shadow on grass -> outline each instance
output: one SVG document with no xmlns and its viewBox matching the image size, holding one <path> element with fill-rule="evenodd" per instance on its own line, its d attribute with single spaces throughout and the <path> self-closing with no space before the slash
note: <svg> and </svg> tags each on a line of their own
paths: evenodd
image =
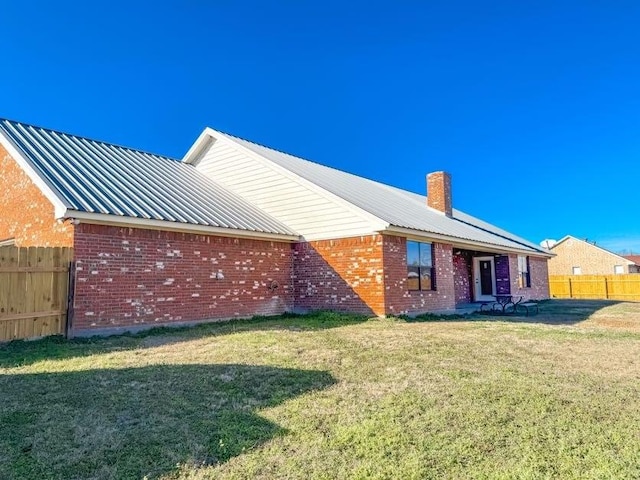
<svg viewBox="0 0 640 480">
<path fill-rule="evenodd" d="M 30 365 L 37 362 L 49 360 L 58 360 L 131 349 L 148 348 L 206 337 L 218 336 L 250 331 L 267 331 L 271 330 L 302 331 L 328 329 L 351 325 L 368 320 L 368 316 L 320 311 L 308 314 L 286 314 L 270 317 L 254 317 L 250 319 L 237 319 L 197 324 L 192 326 L 170 327 L 158 327 L 136 333 L 125 333 L 108 337 L 97 337 L 66 339 L 59 336 L 30 341 L 19 340 L 0 345 L 0 368 L 7 368 Z"/>
<path fill-rule="evenodd" d="M 310 391 L 326 388 L 336 382 L 328 372 L 232 364 L 222 365 L 168 365 L 55 373 L 4 375 L 0 377 L 2 400 L 0 404 L 0 478 L 144 478 L 157 478 L 174 470 L 177 464 L 207 465 L 222 463 L 287 431 L 258 415 L 255 410 L 276 405 Z"/>
<path fill-rule="evenodd" d="M 566 299 L 550 299 L 537 302 L 539 307 L 538 313 L 525 316 L 525 312 L 519 308 L 517 313 L 502 314 L 491 311 L 482 313 L 478 312 L 459 315 L 455 314 L 449 315 L 439 315 L 429 314 L 419 315 L 413 318 L 402 317 L 405 321 L 412 322 L 445 321 L 493 321 L 556 325 L 572 325 L 585 321 L 601 309 L 620 303 L 614 300 L 588 300 Z M 640 312 L 640 305 L 638 311 Z"/>
</svg>

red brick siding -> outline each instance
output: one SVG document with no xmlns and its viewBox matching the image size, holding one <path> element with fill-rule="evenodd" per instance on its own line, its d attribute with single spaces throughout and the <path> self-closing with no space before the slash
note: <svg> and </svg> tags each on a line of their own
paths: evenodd
<svg viewBox="0 0 640 480">
<path fill-rule="evenodd" d="M 441 172 L 434 172 L 427 175 L 427 205 L 446 214 L 451 217 L 452 213 L 451 176 L 447 172 L 439 171 Z"/>
<path fill-rule="evenodd" d="M 384 252 L 385 308 L 387 315 L 414 314 L 435 311 L 451 310 L 455 308 L 456 298 L 454 282 L 454 276 L 452 246 L 447 244 L 434 243 L 434 263 L 436 271 L 437 291 L 408 291 L 407 286 L 407 271 L 406 238 L 385 235 L 383 248 Z"/>
<path fill-rule="evenodd" d="M 456 304 L 467 303 L 472 302 L 471 282 L 473 261 L 470 252 L 462 251 L 453 255 L 454 280 L 455 296 Z"/>
<path fill-rule="evenodd" d="M 367 236 L 302 243 L 296 244 L 294 252 L 294 281 L 296 310 L 303 311 L 329 309 L 339 311 L 348 311 L 369 314 L 384 315 L 384 297 L 382 247 L 383 241 L 380 235 Z"/>
<path fill-rule="evenodd" d="M 538 257 L 529 256 L 529 266 L 531 282 L 531 288 L 519 288 L 519 280 L 517 255 L 509 255 L 509 263 L 511 283 L 511 294 L 516 295 L 522 295 L 525 300 L 532 299 L 538 300 L 549 298 L 549 283 L 547 259 Z"/>
<path fill-rule="evenodd" d="M 60 246 L 69 247 L 73 246 L 73 225 L 66 223 L 62 224 L 56 221 L 54 215 L 54 207 L 1 144 L 0 146 L 0 240 L 15 238 L 16 246 Z"/>
<path fill-rule="evenodd" d="M 73 324 L 74 332 L 90 329 L 108 329 L 118 327 L 145 326 L 202 320 L 277 314 L 293 309 L 293 297 L 291 285 L 292 267 L 291 244 L 276 242 L 230 238 L 163 231 L 81 224 L 75 230 L 76 284 L 74 304 L 75 310 Z M 275 290 L 268 290 L 273 280 L 279 285 Z M 224 278 L 215 278 L 221 273 Z"/>
</svg>

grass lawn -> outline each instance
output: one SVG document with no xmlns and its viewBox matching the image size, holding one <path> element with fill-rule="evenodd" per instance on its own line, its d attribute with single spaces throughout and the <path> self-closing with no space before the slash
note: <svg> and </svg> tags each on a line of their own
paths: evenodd
<svg viewBox="0 0 640 480">
<path fill-rule="evenodd" d="M 640 479 L 640 304 L 553 300 L 543 303 L 540 314 L 530 318 L 478 316 L 461 318 L 375 319 L 324 313 L 301 317 L 293 316 L 155 331 L 143 335 L 68 341 L 53 339 L 0 345 L 0 479 L 205 479 L 209 478 L 318 479 L 529 478 Z"/>
</svg>

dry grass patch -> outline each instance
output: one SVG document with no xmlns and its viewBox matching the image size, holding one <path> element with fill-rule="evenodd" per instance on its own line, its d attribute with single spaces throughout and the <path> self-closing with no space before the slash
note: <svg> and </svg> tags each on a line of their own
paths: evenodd
<svg viewBox="0 0 640 480">
<path fill-rule="evenodd" d="M 0 478 L 162 478 L 166 479 L 259 478 L 381 478 L 640 478 L 640 367 L 638 360 L 640 334 L 596 325 L 586 326 L 598 309 L 579 307 L 567 318 L 566 307 L 549 302 L 535 319 L 475 317 L 419 322 L 371 319 L 328 314 L 240 322 L 114 338 L 67 342 L 51 340 L 0 347 L 0 426 Z"/>
</svg>

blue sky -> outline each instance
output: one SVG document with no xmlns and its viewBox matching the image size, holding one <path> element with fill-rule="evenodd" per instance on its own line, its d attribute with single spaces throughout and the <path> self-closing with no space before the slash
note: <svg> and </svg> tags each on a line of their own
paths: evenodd
<svg viewBox="0 0 640 480">
<path fill-rule="evenodd" d="M 425 193 L 425 174 L 442 169 L 452 173 L 454 206 L 535 242 L 568 234 L 593 240 L 608 249 L 640 252 L 637 191 L 640 165 L 640 3 L 608 1 L 500 2 L 449 1 L 445 2 L 269 2 L 212 1 L 132 2 L 6 2 L 0 20 L 3 41 L 0 86 L 0 116 L 180 158 L 207 125 L 293 154 L 415 192 Z"/>
</svg>

